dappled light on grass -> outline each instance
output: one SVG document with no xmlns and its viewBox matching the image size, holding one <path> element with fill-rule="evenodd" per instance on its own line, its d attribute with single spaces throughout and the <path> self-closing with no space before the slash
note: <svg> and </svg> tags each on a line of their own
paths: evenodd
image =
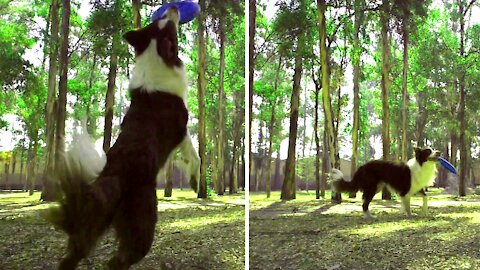
<svg viewBox="0 0 480 270">
<path fill-rule="evenodd" d="M 181 219 L 174 219 L 166 224 L 166 229 L 173 230 L 182 230 L 186 229 L 191 230 L 195 230 L 201 227 L 208 226 L 212 226 L 214 227 L 219 224 L 224 224 L 233 222 L 237 221 L 239 222 L 244 221 L 245 215 L 243 213 L 227 208 L 222 209 L 218 209 L 215 211 L 202 210 L 196 209 L 196 211 L 208 211 L 209 214 L 206 216 L 194 217 L 190 218 L 188 217 Z"/>
<path fill-rule="evenodd" d="M 418 196 L 412 199 L 413 211 L 417 216 L 408 220 L 400 210 L 400 201 L 383 201 L 376 197 L 372 203 L 372 213 L 378 217 L 375 221 L 367 220 L 362 217 L 361 204 L 361 193 L 357 194 L 357 199 L 347 199 L 340 205 L 331 204 L 329 200 L 315 200 L 315 194 L 297 196 L 298 200 L 283 202 L 278 199 L 270 200 L 259 198 L 265 194 L 255 194 L 251 196 L 252 207 L 250 225 L 250 264 L 252 269 L 368 269 L 477 269 L 480 263 L 480 232 L 479 228 L 480 210 L 480 201 L 474 196 L 459 200 L 455 196 L 440 194 L 438 190 L 432 189 L 429 193 L 431 205 L 426 216 L 422 215 L 421 210 L 422 199 Z"/>
<path fill-rule="evenodd" d="M 448 217 L 453 219 L 457 219 L 461 218 L 467 221 L 467 222 L 476 223 L 480 223 L 480 214 L 479 212 L 475 212 L 457 213 L 453 212 L 455 213 L 443 213 L 438 215 L 438 217 Z"/>
<path fill-rule="evenodd" d="M 242 202 L 243 194 L 231 196 L 215 196 L 211 199 L 203 200 L 196 198 L 196 194 L 190 190 L 181 191 L 174 189 L 172 198 L 163 199 L 163 190 L 158 190 L 159 208 L 155 239 L 151 251 L 139 264 L 131 269 L 161 269 L 166 265 L 174 266 L 178 269 L 244 269 L 245 252 L 244 247 L 244 239 L 245 229 L 244 224 L 245 208 Z M 42 219 L 40 215 L 44 208 L 52 207 L 55 203 L 47 203 L 39 202 L 40 193 L 36 193 L 31 197 L 26 193 L 10 194 L 0 194 L 0 227 L 0 269 L 55 269 L 59 260 L 64 253 L 67 236 Z M 104 264 L 110 257 L 117 247 L 113 231 L 109 230 L 97 245 L 90 258 L 81 262 L 79 269 L 84 270 L 104 269 Z M 238 204 L 229 203 L 237 200 Z"/>
<path fill-rule="evenodd" d="M 23 204 L 37 202 L 41 199 L 40 198 L 41 192 L 34 192 L 33 196 L 28 195 L 28 192 L 2 192 L 0 193 L 0 197 L 1 203 L 0 208 L 6 205 L 11 204 Z"/>
<path fill-rule="evenodd" d="M 369 224 L 365 224 L 365 226 L 358 228 L 351 229 L 347 229 L 343 231 L 346 235 L 359 235 L 363 237 L 388 237 L 388 234 L 396 232 L 403 230 L 408 230 L 413 231 L 418 228 L 425 227 L 439 226 L 446 225 L 446 221 L 435 222 L 433 225 L 431 221 L 424 221 L 420 220 L 413 222 L 408 219 L 403 219 L 399 218 L 402 220 L 391 222 L 387 222 L 383 223 L 380 219 L 379 223 L 374 221 Z"/>
</svg>

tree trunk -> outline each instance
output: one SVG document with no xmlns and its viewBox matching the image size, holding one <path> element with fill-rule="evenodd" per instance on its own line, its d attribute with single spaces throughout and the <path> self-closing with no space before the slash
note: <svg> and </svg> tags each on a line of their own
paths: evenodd
<svg viewBox="0 0 480 270">
<path fill-rule="evenodd" d="M 326 20 L 325 16 L 326 6 L 325 0 L 317 0 L 317 8 L 319 25 L 320 43 L 320 61 L 322 76 L 322 101 L 325 117 L 325 129 L 327 133 L 328 146 L 329 148 L 330 168 L 335 168 L 339 169 L 339 164 L 335 164 L 337 154 L 337 150 L 335 144 L 335 132 L 333 122 L 332 108 L 330 96 L 330 77 L 329 68 L 328 49 L 326 45 Z M 341 202 L 341 194 L 339 193 L 332 192 L 332 201 L 339 203 Z"/>
<path fill-rule="evenodd" d="M 334 141 L 335 163 L 335 168 L 340 168 L 339 144 L 338 142 L 339 126 L 341 119 L 341 87 L 339 87 L 337 93 L 337 107 L 335 113 L 333 111 L 333 106 L 331 107 L 332 109 L 332 116 L 334 120 L 333 124 L 334 130 Z"/>
<path fill-rule="evenodd" d="M 23 177 L 24 163 L 24 159 L 25 151 L 23 143 L 22 144 L 21 148 L 20 165 L 20 170 L 19 181 L 20 185 L 22 188 L 22 190 L 25 190 L 24 186 Z"/>
<path fill-rule="evenodd" d="M 360 78 L 361 60 L 362 50 L 359 39 L 360 29 L 363 23 L 364 17 L 364 13 L 360 11 L 360 7 L 364 5 L 364 1 L 356 0 L 354 1 L 355 15 L 355 20 L 354 24 L 355 30 L 354 34 L 353 49 L 354 53 L 353 58 L 353 91 L 354 101 L 353 116 L 352 139 L 352 147 L 351 170 L 351 176 L 352 178 L 356 170 L 358 157 L 359 140 L 360 118 L 360 114 L 359 110 L 360 106 L 360 100 L 359 96 L 360 86 Z M 355 198 L 357 194 L 353 192 L 349 194 L 349 198 Z"/>
<path fill-rule="evenodd" d="M 304 95 L 303 114 L 303 121 L 302 148 L 302 159 L 306 158 L 305 157 L 306 139 L 307 138 L 306 135 L 307 125 L 306 121 L 307 117 L 307 103 L 308 94 L 307 96 L 308 91 L 306 85 L 303 90 L 304 90 Z"/>
<path fill-rule="evenodd" d="M 27 171 L 28 169 L 28 186 L 29 194 L 30 196 L 34 194 L 35 186 L 35 180 L 36 176 L 35 172 L 36 160 L 36 156 L 38 144 L 38 139 L 35 135 L 33 141 L 29 146 L 28 158 L 29 160 L 27 167 L 28 166 Z"/>
<path fill-rule="evenodd" d="M 272 151 L 273 139 L 275 135 L 275 130 L 274 132 L 275 127 L 276 117 L 276 109 L 278 98 L 274 98 L 276 99 L 272 102 L 271 109 L 271 115 L 270 122 L 268 128 L 269 137 L 268 148 L 266 176 L 266 192 L 267 198 L 270 198 L 271 192 L 271 179 L 272 175 L 271 168 Z M 274 85 L 274 93 L 277 93 L 279 81 L 279 74 L 281 69 L 282 63 L 282 58 L 280 55 L 276 73 Z"/>
<path fill-rule="evenodd" d="M 325 195 L 327 176 L 330 171 L 330 158 L 328 154 L 328 149 L 329 149 L 327 136 L 328 137 L 326 129 L 324 129 L 323 136 L 323 140 L 322 161 L 322 170 L 321 183 L 321 187 L 320 196 L 325 199 Z"/>
<path fill-rule="evenodd" d="M 4 165 L 5 181 L 4 179 L 5 184 L 5 188 L 6 190 L 10 190 L 11 192 L 11 184 L 9 180 L 10 180 L 9 177 L 10 172 L 9 174 L 9 172 L 10 170 L 8 161 L 5 161 Z"/>
<path fill-rule="evenodd" d="M 174 172 L 173 159 L 174 161 L 173 157 L 170 157 L 166 163 L 165 170 L 166 170 L 165 185 L 164 193 L 164 197 L 172 197 L 173 181 Z"/>
<path fill-rule="evenodd" d="M 205 76 L 206 68 L 206 52 L 205 29 L 205 13 L 200 13 L 198 20 L 197 34 L 198 38 L 198 79 L 197 84 L 199 116 L 198 117 L 198 129 L 199 151 L 199 155 L 201 160 L 200 173 L 200 181 L 199 185 L 198 198 L 207 198 L 206 173 L 207 173 L 206 154 L 206 140 L 205 117 L 205 107 L 206 85 L 206 80 Z M 205 0 L 199 0 L 200 9 L 204 11 L 206 7 Z"/>
<path fill-rule="evenodd" d="M 424 145 L 425 132 L 425 128 L 427 117 L 427 109 L 426 111 L 425 106 L 427 95 L 426 90 L 421 91 L 417 90 L 416 93 L 416 99 L 418 112 L 416 118 L 416 137 L 417 147 L 423 147 Z"/>
<path fill-rule="evenodd" d="M 63 0 L 61 36 L 60 59 L 60 74 L 58 99 L 57 116 L 56 129 L 55 136 L 56 140 L 55 161 L 55 172 L 59 169 L 58 167 L 61 162 L 65 148 L 65 129 L 66 113 L 67 91 L 68 58 L 68 42 L 70 18 L 70 0 Z M 52 199 L 56 198 L 58 194 L 52 194 Z M 50 198 L 45 197 L 42 199 L 46 200 Z"/>
<path fill-rule="evenodd" d="M 244 115 L 244 111 L 241 105 L 243 101 L 242 94 L 245 91 L 236 91 L 234 94 L 234 101 L 236 114 L 235 117 L 233 129 L 234 134 L 234 143 L 232 151 L 232 164 L 230 173 L 229 194 L 237 193 L 238 183 L 238 176 L 236 176 L 234 172 L 239 170 L 239 166 L 237 166 L 238 154 L 241 142 L 241 129 Z"/>
<path fill-rule="evenodd" d="M 46 20 L 46 26 L 43 32 L 43 54 L 41 68 L 44 72 L 45 70 L 45 65 L 46 59 L 49 54 L 48 49 L 52 49 L 50 48 L 49 47 L 49 42 L 51 41 L 49 35 L 51 20 L 53 4 L 52 2 L 49 7 L 49 11 Z M 58 38 L 58 4 L 57 7 L 57 11 L 56 9 L 57 17 L 57 40 Z"/>
<path fill-rule="evenodd" d="M 408 49 L 409 37 L 408 20 L 404 18 L 402 21 L 403 35 L 403 60 L 402 83 L 402 126 L 401 131 L 402 129 L 401 154 L 401 160 L 405 162 L 408 158 L 406 150 L 407 150 L 407 144 L 409 141 L 407 137 L 408 121 L 407 117 L 408 101 L 407 85 L 408 67 Z"/>
<path fill-rule="evenodd" d="M 457 165 L 457 161 L 458 143 L 458 137 L 454 129 L 451 132 L 451 153 L 450 162 L 455 166 Z"/>
<path fill-rule="evenodd" d="M 57 140 L 56 147 L 55 156 L 55 160 L 56 170 L 57 170 L 63 154 L 65 150 L 65 131 L 67 92 L 68 57 L 68 50 L 70 15 L 70 0 L 63 0 L 62 21 L 61 37 L 60 58 L 60 69 L 59 92 L 58 101 L 57 118 L 56 133 L 55 135 Z"/>
<path fill-rule="evenodd" d="M 320 197 L 324 198 L 324 190 L 323 188 L 323 192 L 321 195 L 320 166 L 320 157 L 321 153 L 320 149 L 319 128 L 319 93 L 321 89 L 320 85 L 319 85 L 315 79 L 316 78 L 312 78 L 315 84 L 315 101 L 314 124 L 314 131 L 316 151 L 315 162 L 315 181 L 316 195 L 316 199 L 320 199 Z M 312 72 L 312 77 L 314 77 L 313 71 Z"/>
<path fill-rule="evenodd" d="M 242 180 L 241 183 L 242 191 L 245 191 L 246 179 L 246 173 L 245 154 L 246 150 L 245 149 L 245 141 L 243 141 L 242 144 L 242 149 L 240 157 L 239 164 L 241 161 L 241 166 L 239 165 L 238 175 L 237 179 L 241 179 Z"/>
<path fill-rule="evenodd" d="M 255 188 L 255 192 L 258 192 L 260 187 L 260 185 L 264 176 L 264 172 L 263 161 L 263 156 L 258 162 L 259 165 L 257 169 L 257 174 Z"/>
<path fill-rule="evenodd" d="M 110 148 L 111 144 L 112 130 L 112 126 L 114 111 L 114 106 L 115 84 L 117 72 L 118 58 L 116 50 L 117 50 L 117 43 L 115 35 L 112 39 L 112 43 L 111 47 L 109 69 L 108 82 L 106 94 L 105 111 L 104 132 L 103 149 L 106 154 Z"/>
<path fill-rule="evenodd" d="M 302 47 L 304 39 L 299 36 L 297 42 L 297 46 L 295 60 L 295 66 L 293 80 L 293 85 L 291 97 L 290 119 L 289 138 L 288 155 L 285 168 L 285 177 L 282 188 L 281 197 L 282 200 L 290 200 L 296 198 L 295 171 L 296 155 L 296 144 L 298 124 L 299 102 L 300 85 L 302 73 Z"/>
<path fill-rule="evenodd" d="M 255 50 L 255 41 L 256 19 L 257 12 L 256 9 L 256 0 L 249 0 L 249 97 L 248 101 L 249 111 L 249 125 L 248 136 L 249 152 L 248 154 L 249 164 L 252 164 L 253 160 L 252 159 L 252 125 L 253 103 L 254 79 L 255 60 L 254 56 Z M 250 176 L 250 171 L 246 173 Z"/>
<path fill-rule="evenodd" d="M 33 143 L 29 143 L 29 145 L 27 157 L 27 188 L 26 188 L 29 192 L 30 197 L 34 192 L 35 179 L 34 172 L 34 156 Z"/>
<path fill-rule="evenodd" d="M 135 28 L 141 28 L 141 18 L 140 11 L 142 4 L 141 0 L 132 0 L 133 16 L 133 23 Z"/>
<path fill-rule="evenodd" d="M 459 196 L 466 196 L 465 184 L 467 171 L 467 154 L 465 133 L 466 129 L 465 108 L 466 91 L 465 86 L 465 76 L 466 71 L 464 65 L 460 69 L 459 76 L 458 80 L 460 89 L 460 102 L 459 106 L 460 130 L 459 138 L 460 148 L 460 159 Z M 459 3 L 458 5 L 460 17 L 460 49 L 459 53 L 461 58 L 464 59 L 465 57 L 465 46 L 464 48 L 465 32 L 464 28 L 465 26 L 465 14 L 467 10 L 464 11 L 464 7 L 462 1 L 458 1 Z"/>
<path fill-rule="evenodd" d="M 387 0 L 383 0 L 383 5 L 380 16 L 381 28 L 382 56 L 382 81 L 381 85 L 382 93 L 382 132 L 383 160 L 390 160 L 390 122 L 388 98 L 390 83 L 389 75 L 390 71 L 390 49 L 388 33 L 389 9 Z M 382 194 L 382 199 L 391 200 L 391 195 L 387 188 L 384 188 Z"/>
<path fill-rule="evenodd" d="M 45 164 L 43 181 L 44 185 L 43 191 L 41 195 L 42 199 L 48 201 L 53 201 L 56 197 L 57 192 L 54 183 L 50 183 L 50 178 L 48 176 L 53 174 L 55 166 L 55 119 L 56 103 L 55 99 L 58 68 L 58 53 L 59 31 L 59 0 L 52 0 L 50 14 L 50 28 L 49 51 L 49 61 L 48 84 L 48 90 L 45 115 L 46 123 L 45 135 L 46 139 L 46 147 Z"/>
<path fill-rule="evenodd" d="M 87 119 L 86 120 L 87 131 L 91 136 L 95 137 L 96 133 L 96 116 L 92 118 L 92 115 L 90 111 L 90 108 L 95 106 L 96 102 L 94 97 L 92 101 L 89 97 L 90 102 L 87 104 L 86 115 Z M 94 52 L 92 65 L 91 70 L 89 76 L 89 80 L 88 85 L 89 89 L 92 89 L 94 81 L 94 72 L 96 68 L 97 62 L 97 54 Z"/>
<path fill-rule="evenodd" d="M 225 59 L 225 33 L 223 17 L 221 16 L 219 20 L 220 49 L 220 58 L 219 77 L 218 100 L 218 124 L 217 133 L 218 135 L 216 143 L 217 149 L 217 156 L 216 177 L 215 181 L 217 182 L 217 188 L 216 192 L 219 196 L 224 194 L 224 132 L 225 127 L 224 120 L 224 81 Z"/>
</svg>

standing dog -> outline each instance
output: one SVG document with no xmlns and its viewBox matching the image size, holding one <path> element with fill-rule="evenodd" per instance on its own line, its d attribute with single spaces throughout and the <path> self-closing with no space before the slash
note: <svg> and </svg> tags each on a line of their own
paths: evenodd
<svg viewBox="0 0 480 270">
<path fill-rule="evenodd" d="M 352 192 L 363 191 L 363 210 L 365 218 L 373 218 L 368 209 L 370 203 L 375 195 L 386 185 L 397 193 L 401 198 L 403 208 L 409 218 L 411 217 L 410 200 L 412 195 L 419 193 L 423 196 L 423 208 L 424 214 L 427 210 L 428 204 L 427 196 L 423 189 L 433 184 L 437 174 L 436 164 L 441 153 L 428 148 L 421 149 L 415 147 L 415 157 L 411 159 L 406 163 L 397 163 L 388 161 L 378 160 L 371 161 L 358 168 L 351 181 L 345 181 L 341 172 L 335 169 L 332 173 L 333 183 L 333 190 L 337 192 Z"/>
<path fill-rule="evenodd" d="M 68 234 L 68 254 L 60 261 L 59 269 L 74 269 L 81 259 L 85 258 L 94 246 L 99 237 L 113 224 L 119 243 L 118 251 L 108 263 L 109 269 L 127 269 L 142 259 L 148 252 L 152 246 L 157 215 L 156 176 L 174 150 L 178 147 L 189 164 L 191 178 L 190 183 L 193 189 L 197 189 L 199 174 L 199 158 L 193 146 L 187 130 L 188 112 L 186 106 L 187 83 L 183 63 L 178 57 L 177 30 L 179 19 L 179 11 L 173 6 L 160 18 L 144 28 L 126 33 L 124 37 L 135 50 L 135 65 L 129 88 L 131 99 L 131 105 L 122 122 L 120 135 L 113 146 L 108 152 L 105 166 L 99 171 L 92 164 L 102 163 L 98 156 L 92 155 L 91 145 L 75 141 L 70 151 L 65 154 L 65 163 L 58 176 L 63 194 L 59 208 L 52 209 L 48 216 L 50 220 Z"/>
</svg>

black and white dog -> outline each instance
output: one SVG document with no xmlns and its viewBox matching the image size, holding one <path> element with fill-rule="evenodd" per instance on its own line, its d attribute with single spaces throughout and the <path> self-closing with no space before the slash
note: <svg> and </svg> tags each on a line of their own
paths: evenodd
<svg viewBox="0 0 480 270">
<path fill-rule="evenodd" d="M 379 160 L 370 161 L 357 169 L 351 181 L 346 181 L 339 170 L 333 169 L 331 175 L 333 182 L 333 190 L 336 192 L 352 192 L 363 191 L 363 211 L 366 218 L 373 218 L 368 209 L 370 203 L 375 195 L 386 185 L 390 189 L 396 192 L 401 198 L 403 208 L 407 216 L 411 218 L 410 199 L 414 194 L 419 193 L 423 196 L 423 211 L 426 213 L 428 205 L 427 197 L 424 189 L 434 184 L 437 173 L 436 165 L 441 152 L 432 150 L 431 148 L 415 148 L 415 157 L 411 159 L 406 163 L 394 162 Z"/>
<path fill-rule="evenodd" d="M 47 217 L 56 225 L 68 234 L 68 253 L 61 261 L 59 269 L 75 269 L 81 259 L 85 258 L 94 246 L 99 237 L 113 224 L 119 244 L 118 252 L 112 257 L 108 264 L 109 269 L 127 269 L 142 259 L 149 251 L 153 241 L 157 214 L 156 179 L 157 174 L 174 150 L 179 148 L 189 165 L 192 189 L 196 190 L 198 185 L 200 161 L 187 130 L 188 111 L 186 106 L 187 86 L 185 71 L 182 62 L 178 56 L 177 31 L 179 20 L 179 11 L 172 6 L 162 17 L 143 28 L 125 33 L 125 39 L 135 50 L 135 65 L 129 87 L 131 105 L 122 122 L 120 135 L 107 154 L 106 163 L 97 155 L 93 154 L 92 143 L 86 143 L 85 139 L 73 142 L 71 149 L 65 155 L 65 163 L 58 176 L 63 195 L 58 208 L 51 209 Z"/>
</svg>

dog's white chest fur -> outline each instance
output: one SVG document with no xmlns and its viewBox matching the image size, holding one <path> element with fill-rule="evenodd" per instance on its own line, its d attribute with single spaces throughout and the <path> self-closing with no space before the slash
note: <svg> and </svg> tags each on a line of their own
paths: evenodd
<svg viewBox="0 0 480 270">
<path fill-rule="evenodd" d="M 413 195 L 419 191 L 423 188 L 433 185 L 435 179 L 437 175 L 436 162 L 432 161 L 425 161 L 421 167 L 418 162 L 414 157 L 407 162 L 407 164 L 410 169 L 412 178 L 411 182 L 411 186 L 409 194 Z"/>
<path fill-rule="evenodd" d="M 183 67 L 168 67 L 163 60 L 157 53 L 157 40 L 153 39 L 150 42 L 149 46 L 142 54 L 137 56 L 134 70 L 130 80 L 129 89 L 133 89 L 141 87 L 143 91 L 149 92 L 160 91 L 172 94 L 181 97 L 186 102 L 187 82 L 185 71 Z"/>
</svg>

